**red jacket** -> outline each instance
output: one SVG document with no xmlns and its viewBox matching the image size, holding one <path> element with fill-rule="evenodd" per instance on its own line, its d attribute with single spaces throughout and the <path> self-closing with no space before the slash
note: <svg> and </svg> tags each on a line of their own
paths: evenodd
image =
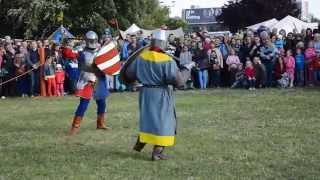
<svg viewBox="0 0 320 180">
<path fill-rule="evenodd" d="M 254 68 L 253 67 L 251 68 L 247 67 L 246 69 L 245 67 L 245 72 L 244 72 L 247 77 L 250 78 L 255 78 L 256 73 Z"/>
<path fill-rule="evenodd" d="M 62 54 L 63 58 L 73 60 L 78 58 L 78 53 L 74 52 L 70 47 L 63 47 L 62 50 Z"/>
<path fill-rule="evenodd" d="M 60 84 L 64 83 L 65 78 L 65 74 L 63 70 L 57 70 L 55 74 L 56 82 L 58 84 Z"/>
</svg>

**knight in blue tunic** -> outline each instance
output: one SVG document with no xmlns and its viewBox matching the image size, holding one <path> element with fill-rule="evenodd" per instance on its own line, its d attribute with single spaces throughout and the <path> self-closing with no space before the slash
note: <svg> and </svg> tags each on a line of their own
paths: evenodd
<svg viewBox="0 0 320 180">
<path fill-rule="evenodd" d="M 164 30 L 159 30 L 158 32 L 154 33 L 151 45 L 140 53 L 135 60 L 131 62 L 122 73 L 124 73 L 124 81 L 127 83 L 137 81 L 143 85 L 139 95 L 140 123 L 140 131 L 136 145 L 134 146 L 134 150 L 140 152 L 146 144 L 150 144 L 155 145 L 152 154 L 152 160 L 168 159 L 163 153 L 164 147 L 174 146 L 177 127 L 175 107 L 175 100 L 172 86 L 183 86 L 190 76 L 190 71 L 194 64 L 192 63 L 187 65 L 180 70 L 173 58 L 165 53 L 166 45 L 167 44 Z"/>
</svg>

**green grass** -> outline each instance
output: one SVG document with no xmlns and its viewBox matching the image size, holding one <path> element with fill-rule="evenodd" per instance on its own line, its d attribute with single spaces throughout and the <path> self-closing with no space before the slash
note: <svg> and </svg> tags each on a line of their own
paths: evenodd
<svg viewBox="0 0 320 180">
<path fill-rule="evenodd" d="M 179 179 L 183 180 L 236 179 L 320 179 L 320 93 L 319 89 L 278 90 L 274 89 L 260 90 L 253 92 L 242 90 L 235 90 L 222 89 L 218 90 L 177 92 L 178 133 L 176 145 L 166 151 L 172 158 L 168 161 L 150 162 L 150 153 L 153 149 L 150 145 L 141 153 L 135 153 L 131 149 L 135 142 L 138 129 L 138 97 L 136 93 L 112 94 L 108 101 L 108 123 L 114 130 L 106 132 L 95 130 L 95 105 L 93 101 L 82 124 L 80 134 L 71 139 L 66 137 L 71 121 L 74 109 L 78 102 L 76 97 L 27 99 L 8 99 L 0 101 L 0 180 L 15 179 L 21 180 L 66 179 L 88 180 L 93 179 Z"/>
</svg>

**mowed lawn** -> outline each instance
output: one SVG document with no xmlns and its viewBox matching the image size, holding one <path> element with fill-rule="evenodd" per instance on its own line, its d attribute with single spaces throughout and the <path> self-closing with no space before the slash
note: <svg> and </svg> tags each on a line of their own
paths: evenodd
<svg viewBox="0 0 320 180">
<path fill-rule="evenodd" d="M 218 90 L 176 92 L 177 102 L 178 128 L 177 144 L 166 151 L 171 157 L 169 161 L 154 162 L 150 161 L 150 153 L 152 149 L 151 144 L 141 153 L 132 152 L 132 147 L 136 140 L 138 129 L 138 93 L 113 93 L 108 100 L 108 123 L 114 130 L 105 132 L 95 130 L 95 103 L 92 101 L 82 125 L 80 134 L 73 138 L 68 138 L 66 134 L 69 128 L 75 107 L 79 100 L 74 97 L 26 99 L 21 98 L 0 100 L 0 180 L 22 179 L 35 180 L 52 179 L 56 180 L 63 179 L 89 180 L 94 179 L 166 179 L 197 180 L 224 179 L 320 179 L 320 89 L 300 89 L 286 90 L 270 89 L 254 91 L 222 89 Z"/>
</svg>

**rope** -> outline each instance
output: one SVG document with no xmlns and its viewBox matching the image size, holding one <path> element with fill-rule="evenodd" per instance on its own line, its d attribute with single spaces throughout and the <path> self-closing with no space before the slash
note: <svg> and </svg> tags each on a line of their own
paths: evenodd
<svg viewBox="0 0 320 180">
<path fill-rule="evenodd" d="M 18 78 L 26 75 L 34 70 L 37 70 L 34 68 L 31 69 L 23 73 L 22 74 L 12 78 L 2 83 L 0 83 L 0 86 L 2 86 L 8 83 L 17 79 Z M 45 64 L 41 64 L 41 66 L 40 64 L 38 68 L 44 65 Z"/>
</svg>

